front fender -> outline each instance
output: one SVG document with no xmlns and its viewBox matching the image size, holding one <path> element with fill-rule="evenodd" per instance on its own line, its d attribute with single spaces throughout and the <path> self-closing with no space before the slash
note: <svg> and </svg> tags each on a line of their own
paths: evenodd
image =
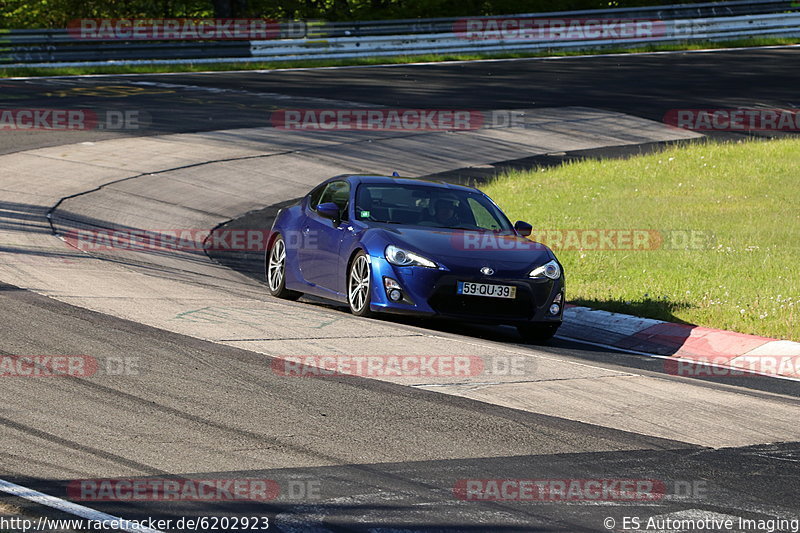
<svg viewBox="0 0 800 533">
<path fill-rule="evenodd" d="M 302 221 L 302 209 L 300 205 L 280 209 L 276 215 L 271 228 L 265 261 L 267 261 L 269 250 L 278 234 L 283 237 L 286 247 L 286 263 L 285 284 L 288 289 L 302 291 L 306 284 L 299 266 L 298 251 L 303 244 L 300 228 Z"/>
</svg>

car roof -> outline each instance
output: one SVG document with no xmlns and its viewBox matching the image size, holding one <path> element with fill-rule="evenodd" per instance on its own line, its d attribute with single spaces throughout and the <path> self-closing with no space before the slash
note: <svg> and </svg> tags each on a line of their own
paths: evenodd
<svg viewBox="0 0 800 533">
<path fill-rule="evenodd" d="M 355 183 L 386 184 L 409 185 L 421 185 L 452 190 L 459 190 L 471 192 L 476 192 L 475 188 L 438 181 L 421 178 L 400 177 L 392 176 L 364 175 L 348 175 L 338 177 L 339 179 L 348 178 Z"/>
</svg>

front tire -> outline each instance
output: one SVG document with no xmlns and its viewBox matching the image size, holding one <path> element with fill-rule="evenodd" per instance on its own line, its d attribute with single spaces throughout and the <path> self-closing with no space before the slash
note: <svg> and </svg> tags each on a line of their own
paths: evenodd
<svg viewBox="0 0 800 533">
<path fill-rule="evenodd" d="M 517 326 L 518 331 L 525 343 L 538 344 L 544 343 L 550 340 L 556 333 L 560 326 L 560 323 L 540 323 L 536 324 L 530 324 L 522 326 Z"/>
<path fill-rule="evenodd" d="M 352 314 L 362 317 L 369 317 L 375 315 L 370 309 L 372 284 L 371 279 L 371 269 L 369 258 L 362 250 L 355 257 L 352 262 L 349 269 L 347 279 L 347 289 L 348 301 Z"/>
<path fill-rule="evenodd" d="M 287 289 L 285 285 L 286 275 L 286 247 L 282 236 L 278 235 L 274 240 L 267 254 L 265 270 L 265 274 L 270 294 L 278 298 L 290 300 L 297 300 L 303 293 Z"/>
</svg>

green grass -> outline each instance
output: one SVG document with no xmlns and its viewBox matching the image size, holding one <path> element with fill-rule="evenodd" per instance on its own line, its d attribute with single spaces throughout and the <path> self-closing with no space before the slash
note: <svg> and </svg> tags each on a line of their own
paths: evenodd
<svg viewBox="0 0 800 533">
<path fill-rule="evenodd" d="M 593 54 L 620 53 L 637 53 L 659 51 L 694 50 L 712 48 L 788 45 L 800 43 L 799 39 L 781 38 L 755 38 L 718 42 L 677 43 L 626 48 L 600 48 L 589 50 L 559 50 L 523 53 L 487 54 L 458 54 L 402 56 L 381 58 L 358 58 L 334 60 L 280 61 L 266 62 L 212 63 L 177 65 L 156 65 L 73 67 L 37 68 L 26 67 L 18 68 L 0 68 L 0 77 L 105 74 L 150 73 L 246 70 L 270 70 L 290 68 L 313 68 L 317 67 L 400 64 L 419 62 L 437 62 L 536 57 L 558 57 Z"/>
<path fill-rule="evenodd" d="M 546 170 L 508 173 L 483 187 L 514 220 L 526 220 L 539 229 L 652 229 L 673 236 L 672 230 L 695 230 L 707 237 L 698 248 L 679 246 L 673 251 L 662 246 L 652 250 L 555 250 L 567 273 L 567 299 L 580 305 L 665 320 L 676 321 L 800 342 L 800 139 L 728 143 L 699 143 L 668 147 L 662 152 L 625 159 L 585 160 Z"/>
</svg>

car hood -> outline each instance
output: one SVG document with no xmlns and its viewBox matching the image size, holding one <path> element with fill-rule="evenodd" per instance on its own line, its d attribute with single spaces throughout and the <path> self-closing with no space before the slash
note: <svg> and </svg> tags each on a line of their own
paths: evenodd
<svg viewBox="0 0 800 533">
<path fill-rule="evenodd" d="M 443 229 L 402 227 L 389 227 L 380 229 L 389 243 L 414 251 L 432 260 L 450 265 L 467 265 L 474 266 L 478 260 L 490 266 L 494 265 L 509 268 L 543 264 L 554 258 L 553 253 L 544 245 L 508 232 L 485 232 Z"/>
</svg>

